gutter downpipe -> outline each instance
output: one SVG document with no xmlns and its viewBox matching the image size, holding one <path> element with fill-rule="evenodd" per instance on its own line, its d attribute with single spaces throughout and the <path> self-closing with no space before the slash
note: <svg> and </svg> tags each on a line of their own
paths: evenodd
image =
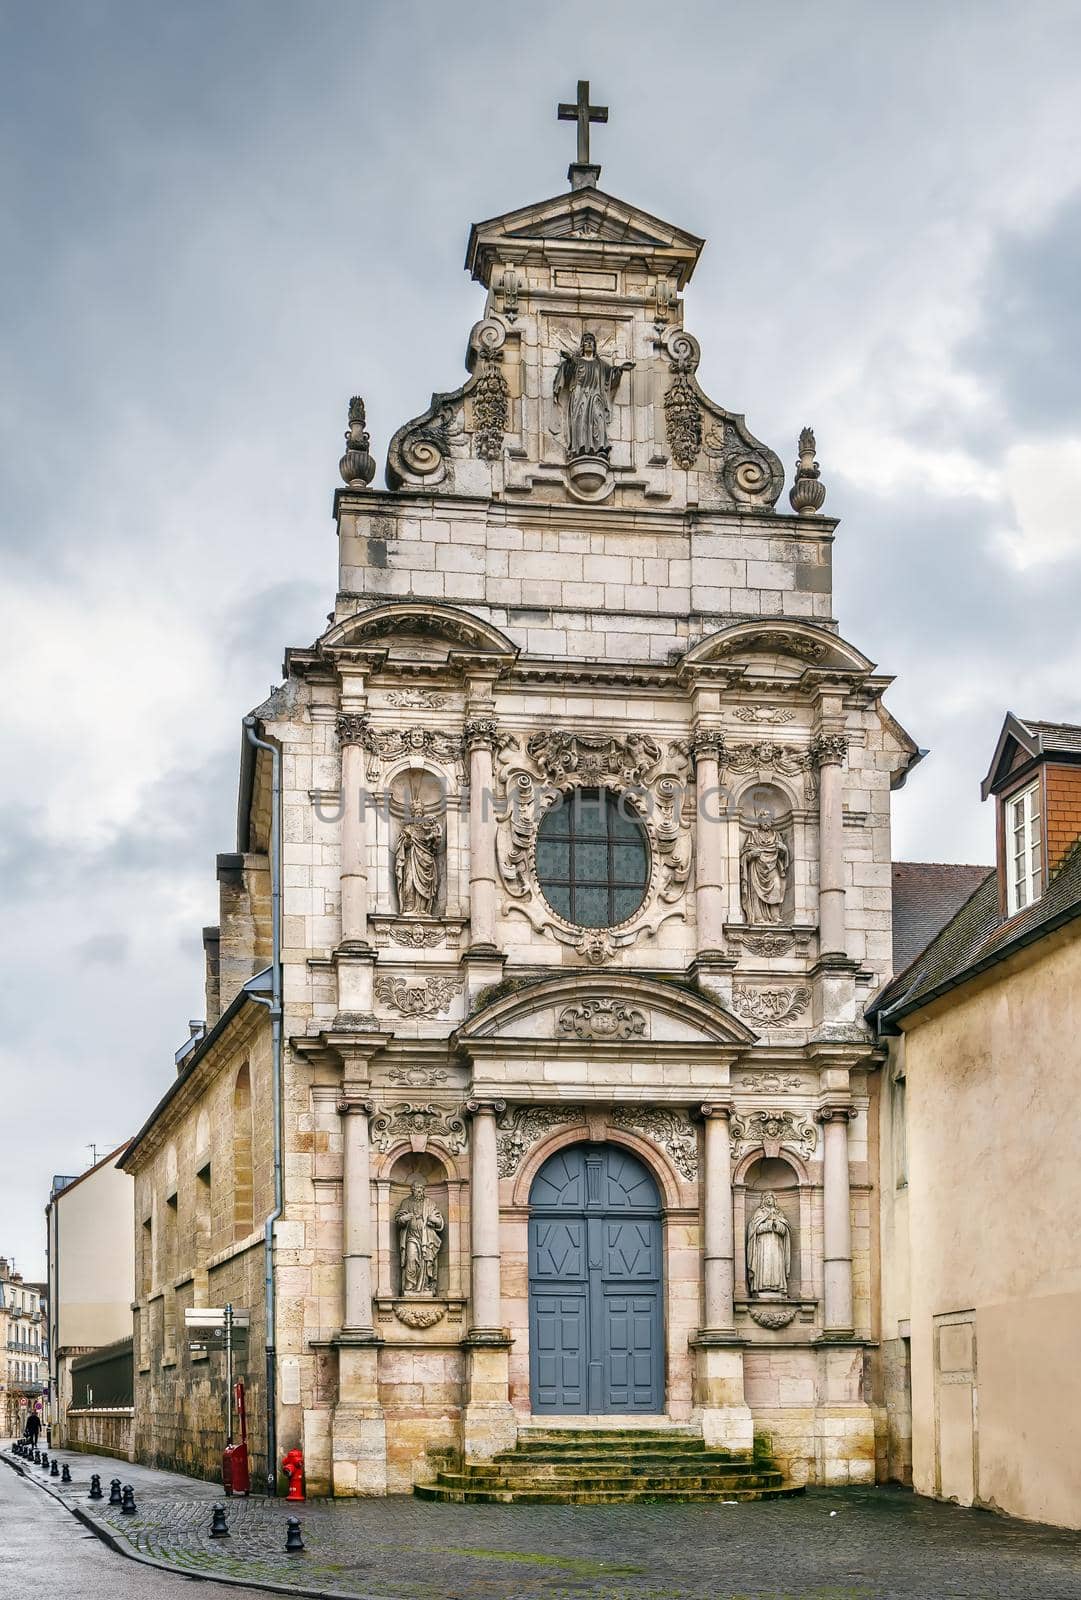
<svg viewBox="0 0 1081 1600">
<path fill-rule="evenodd" d="M 277 1495 L 276 1363 L 276 1306 L 273 1267 L 273 1229 L 283 1210 L 282 1143 L 281 1130 L 282 1106 L 282 1012 L 280 815 L 281 809 L 281 782 L 280 749 L 257 736 L 255 715 L 244 717 L 245 736 L 251 745 L 270 754 L 272 761 L 272 801 L 270 855 L 272 917 L 272 996 L 270 1000 L 254 993 L 251 998 L 269 1007 L 272 1028 L 272 1059 L 274 1207 L 264 1224 L 264 1279 L 266 1316 L 267 1494 Z"/>
</svg>

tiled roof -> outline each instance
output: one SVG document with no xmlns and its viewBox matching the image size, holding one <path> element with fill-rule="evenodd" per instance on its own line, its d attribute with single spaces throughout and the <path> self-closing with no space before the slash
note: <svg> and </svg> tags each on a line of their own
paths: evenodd
<svg viewBox="0 0 1081 1600">
<path fill-rule="evenodd" d="M 876 997 L 869 1010 L 885 1023 L 915 1010 L 934 997 L 1075 917 L 1081 916 L 1081 840 L 1052 879 L 1043 897 L 1010 918 L 1001 917 L 997 874 L 990 874 L 920 955 Z"/>
<path fill-rule="evenodd" d="M 1081 752 L 1081 726 L 1070 724 L 1058 723 L 1022 717 L 1018 718 L 1037 740 L 1042 753 L 1068 752 L 1073 753 Z"/>
<path fill-rule="evenodd" d="M 994 869 L 988 866 L 914 862 L 894 862 L 892 869 L 892 905 L 893 971 L 901 974 L 922 951 Z"/>
</svg>

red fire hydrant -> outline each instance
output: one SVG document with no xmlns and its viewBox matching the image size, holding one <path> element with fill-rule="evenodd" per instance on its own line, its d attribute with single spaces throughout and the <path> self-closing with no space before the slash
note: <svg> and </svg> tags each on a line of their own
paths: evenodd
<svg viewBox="0 0 1081 1600">
<path fill-rule="evenodd" d="M 305 1501 L 302 1483 L 303 1479 L 303 1455 L 300 1449 L 294 1448 L 283 1457 L 281 1465 L 283 1471 L 289 1479 L 289 1487 L 286 1497 L 286 1501 Z"/>
</svg>

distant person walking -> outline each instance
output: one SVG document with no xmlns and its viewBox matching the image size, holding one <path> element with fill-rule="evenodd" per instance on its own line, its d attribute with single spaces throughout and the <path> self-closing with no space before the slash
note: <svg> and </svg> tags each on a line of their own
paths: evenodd
<svg viewBox="0 0 1081 1600">
<path fill-rule="evenodd" d="M 25 1434 L 30 1443 L 33 1448 L 37 1446 L 41 1425 L 40 1418 L 36 1412 L 31 1412 L 26 1422 L 25 1429 Z"/>
</svg>

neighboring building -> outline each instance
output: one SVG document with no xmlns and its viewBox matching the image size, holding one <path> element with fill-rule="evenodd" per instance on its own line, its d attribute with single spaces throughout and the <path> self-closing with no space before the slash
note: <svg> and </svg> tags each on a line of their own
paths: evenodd
<svg viewBox="0 0 1081 1600">
<path fill-rule="evenodd" d="M 981 792 L 996 806 L 998 861 L 956 913 L 876 1000 L 874 1010 L 889 1047 L 881 1116 L 883 1349 L 895 1378 L 888 1396 L 891 1448 L 900 1457 L 911 1426 L 913 1484 L 918 1491 L 1069 1527 L 1081 1527 L 1081 1458 L 1070 1442 L 1081 1411 L 1081 1379 L 1075 1354 L 1081 1311 L 1081 1235 L 1077 1229 L 1078 1049 L 1081 1022 L 1081 727 L 1009 717 Z M 911 1346 L 911 1423 L 902 1371 Z"/>
<path fill-rule="evenodd" d="M 121 1145 L 77 1177 L 55 1177 L 46 1209 L 48 1268 L 48 1311 L 51 1340 L 50 1361 L 50 1440 L 71 1449 L 87 1443 L 127 1454 L 122 1435 L 130 1430 L 130 1406 L 126 1417 L 102 1430 L 69 1415 L 73 1393 L 72 1364 L 75 1358 L 130 1336 L 134 1281 L 134 1243 L 131 1222 L 132 1180 L 116 1165 L 126 1146 Z"/>
<path fill-rule="evenodd" d="M 862 1012 L 892 971 L 890 797 L 919 754 L 881 702 L 890 680 L 839 633 L 832 606 L 832 540 L 811 433 L 805 430 L 787 511 L 779 458 L 697 385 L 698 343 L 683 327 L 683 298 L 703 241 L 598 189 L 596 166 L 575 163 L 571 191 L 474 226 L 466 263 L 487 299 L 468 341 L 468 380 L 393 435 L 383 491 L 375 489 L 362 403 L 354 400 L 336 505 L 339 587 L 330 625 L 312 647 L 288 651 L 285 682 L 253 716 L 243 749 L 237 853 L 218 857 L 221 925 L 207 931 L 207 1018 L 178 1056 L 178 1074 L 122 1160 L 135 1182 L 137 1273 L 136 1448 L 141 1458 L 216 1473 L 226 1417 L 220 1362 L 188 1353 L 183 1311 L 231 1301 L 251 1314 L 245 1373 L 256 1474 L 288 1447 L 303 1446 L 309 1492 L 387 1493 L 430 1473 L 429 1446 L 483 1461 L 540 1422 L 646 1420 L 740 1450 L 760 1431 L 792 1482 L 872 1482 L 882 1427 L 875 1174 L 878 1049 Z"/>
<path fill-rule="evenodd" d="M 8 1436 L 20 1436 L 32 1410 L 42 1417 L 47 1389 L 47 1333 L 43 1302 L 44 1286 L 25 1281 L 6 1258 L 0 1256 L 0 1348 L 4 1358 L 0 1367 L 0 1426 Z"/>
</svg>

